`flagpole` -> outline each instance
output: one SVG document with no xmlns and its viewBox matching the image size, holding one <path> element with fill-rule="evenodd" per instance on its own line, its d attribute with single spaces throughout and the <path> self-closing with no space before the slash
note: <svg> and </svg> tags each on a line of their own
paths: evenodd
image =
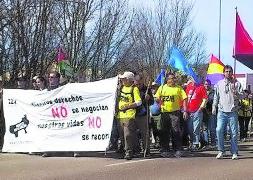
<svg viewBox="0 0 253 180">
<path fill-rule="evenodd" d="M 219 50 L 218 55 L 220 60 L 221 50 L 221 11 L 222 7 L 221 9 L 222 5 L 221 0 L 219 2 L 219 41 L 218 39 L 219 43 L 218 42 L 219 45 L 218 46 Z"/>
<path fill-rule="evenodd" d="M 234 79 L 236 79 L 235 74 L 236 76 L 236 59 L 234 55 Z M 237 13 L 237 7 L 235 9 L 236 11 L 236 15 Z M 237 19 L 236 22 L 237 24 Z M 235 47 L 234 46 L 234 48 L 235 48 Z M 234 82 L 235 82 L 235 81 L 234 80 Z M 234 83 L 234 85 L 235 85 L 235 84 Z"/>
<path fill-rule="evenodd" d="M 236 76 L 236 59 L 234 55 L 234 81 L 233 79 L 234 87 L 234 91 L 236 88 L 235 89 Z M 235 9 L 236 11 L 236 15 L 237 13 L 237 7 Z M 237 18 L 236 20 L 236 25 L 237 23 Z M 234 48 L 235 48 L 235 47 L 234 46 Z"/>
</svg>

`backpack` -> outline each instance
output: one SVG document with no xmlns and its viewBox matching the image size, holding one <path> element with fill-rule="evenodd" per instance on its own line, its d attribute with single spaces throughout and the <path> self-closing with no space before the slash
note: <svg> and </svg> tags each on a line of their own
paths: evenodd
<svg viewBox="0 0 253 180">
<path fill-rule="evenodd" d="M 145 116 L 147 113 L 147 111 L 142 102 L 142 105 L 141 105 L 137 107 L 136 108 L 136 115 L 139 116 Z M 126 94 L 124 95 L 131 94 L 132 102 L 133 104 L 134 100 L 134 95 L 133 91 L 136 86 L 132 86 L 131 91 L 127 93 L 123 92 L 122 91 L 123 87 L 124 86 L 120 87 L 119 92 L 121 96 L 121 93 Z"/>
<path fill-rule="evenodd" d="M 122 91 L 123 87 L 122 85 L 118 90 L 117 93 L 116 104 L 115 109 L 116 115 L 120 110 L 119 109 L 119 105 L 118 104 L 121 98 L 125 98 L 126 97 L 120 95 L 123 93 L 124 94 L 131 94 L 132 100 L 133 102 L 134 100 L 134 96 L 133 92 L 134 86 L 132 86 L 131 92 L 127 93 L 126 93 Z"/>
<path fill-rule="evenodd" d="M 134 96 L 133 91 L 135 87 L 136 86 L 130 86 L 132 87 L 130 92 L 127 93 L 122 91 L 123 87 L 122 85 L 119 90 L 120 99 L 121 98 L 126 98 L 122 96 L 121 97 L 121 93 L 125 94 L 126 95 L 130 94 L 132 99 L 132 102 L 131 103 L 135 102 L 134 101 Z"/>
</svg>

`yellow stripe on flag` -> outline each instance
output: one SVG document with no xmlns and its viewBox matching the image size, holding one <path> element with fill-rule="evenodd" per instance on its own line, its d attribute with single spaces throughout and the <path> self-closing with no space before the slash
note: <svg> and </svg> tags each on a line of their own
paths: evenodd
<svg viewBox="0 0 253 180">
<path fill-rule="evenodd" d="M 207 71 L 207 74 L 214 74 L 218 73 L 223 74 L 224 66 L 221 65 L 216 63 L 211 63 L 211 65 L 210 63 Z"/>
</svg>

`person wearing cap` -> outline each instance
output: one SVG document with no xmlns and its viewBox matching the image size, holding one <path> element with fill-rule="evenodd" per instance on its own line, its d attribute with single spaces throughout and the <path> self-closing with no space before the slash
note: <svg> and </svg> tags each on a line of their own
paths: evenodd
<svg viewBox="0 0 253 180">
<path fill-rule="evenodd" d="M 182 141 L 181 118 L 181 106 L 183 101 L 183 118 L 187 120 L 187 114 L 186 110 L 187 106 L 187 97 L 185 92 L 182 87 L 176 85 L 176 78 L 174 74 L 169 72 L 166 76 L 166 84 L 159 87 L 155 96 L 157 102 L 161 102 L 161 119 L 160 123 L 161 127 L 160 134 L 161 156 L 163 157 L 168 157 L 169 145 L 170 136 L 174 145 L 173 147 L 175 152 L 174 156 L 179 158 L 182 154 L 181 155 L 182 145 Z"/>
<path fill-rule="evenodd" d="M 134 142 L 136 138 L 136 123 L 135 125 L 136 108 L 142 104 L 140 93 L 138 88 L 134 86 L 134 74 L 131 72 L 126 71 L 123 75 L 119 75 L 119 77 L 122 83 L 122 85 L 120 89 L 117 105 L 117 118 L 119 122 L 118 125 L 119 135 L 122 143 L 123 141 L 124 143 L 125 156 L 124 158 L 128 160 L 131 160 L 133 156 L 133 150 Z"/>
<path fill-rule="evenodd" d="M 200 141 L 200 132 L 201 126 L 203 119 L 203 110 L 206 106 L 207 100 L 208 99 L 207 92 L 203 84 L 196 82 L 193 78 L 189 77 L 191 82 L 187 85 L 186 89 L 186 93 L 188 98 L 187 112 L 189 113 L 189 118 L 187 123 L 188 125 L 188 132 L 190 137 L 190 141 L 192 146 L 190 147 L 194 152 L 194 150 L 198 150 L 201 146 Z"/>
</svg>

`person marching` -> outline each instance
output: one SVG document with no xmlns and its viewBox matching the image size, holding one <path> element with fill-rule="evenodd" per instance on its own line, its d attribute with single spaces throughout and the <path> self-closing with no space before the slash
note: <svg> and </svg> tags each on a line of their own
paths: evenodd
<svg viewBox="0 0 253 180">
<path fill-rule="evenodd" d="M 119 75 L 119 79 L 120 78 L 122 82 L 122 86 L 120 89 L 118 106 L 118 111 L 117 118 L 119 123 L 118 124 L 118 128 L 119 134 L 121 141 L 121 143 L 124 142 L 125 157 L 123 157 L 127 160 L 131 160 L 133 156 L 133 153 L 134 143 L 136 139 L 136 127 L 135 120 L 136 112 L 136 108 L 142 104 L 140 93 L 138 88 L 134 86 L 134 74 L 131 72 L 126 71 L 123 75 Z"/>
<path fill-rule="evenodd" d="M 59 87 L 60 87 L 60 76 L 61 76 L 59 72 L 55 71 L 50 71 L 48 74 L 48 86 L 47 90 L 50 91 L 55 89 Z M 51 152 L 43 152 L 42 155 L 42 157 L 48 157 L 53 155 L 55 153 Z M 38 82 L 37 86 L 39 84 Z"/>
<path fill-rule="evenodd" d="M 155 145 L 153 146 L 157 149 L 161 148 L 160 147 L 160 121 L 161 117 L 160 110 L 160 105 L 157 101 L 153 101 L 155 102 L 150 106 L 151 123 L 150 124 L 152 132 L 154 139 Z M 151 90 L 154 97 L 160 85 L 155 82 L 153 82 L 151 88 Z"/>
<path fill-rule="evenodd" d="M 166 157 L 168 156 L 169 146 L 169 139 L 171 136 L 174 146 L 175 154 L 173 154 L 177 157 L 181 157 L 182 141 L 182 134 L 180 124 L 181 110 L 180 112 L 182 101 L 183 103 L 183 117 L 186 121 L 187 117 L 187 97 L 185 92 L 182 87 L 176 85 L 176 81 L 175 76 L 173 73 L 169 73 L 166 78 L 167 82 L 165 85 L 160 86 L 155 95 L 156 101 L 160 102 L 161 101 L 162 102 L 161 107 L 161 123 L 160 121 L 161 128 L 160 133 L 161 155 L 162 157 Z"/>
<path fill-rule="evenodd" d="M 209 138 L 210 136 L 211 143 L 211 147 L 215 147 L 216 145 L 216 132 L 217 120 L 216 115 L 213 115 L 212 112 L 212 107 L 214 94 L 214 90 L 211 86 L 211 81 L 208 79 L 206 79 L 204 83 L 204 87 L 206 88 L 208 99 L 206 106 L 203 111 L 203 130 L 204 142 L 209 143 Z"/>
<path fill-rule="evenodd" d="M 142 101 L 142 105 L 140 106 L 136 109 L 136 125 L 137 129 L 139 129 L 141 134 L 141 138 L 143 143 L 143 147 L 142 147 L 144 154 L 145 157 L 149 157 L 150 155 L 150 136 L 148 122 L 149 124 L 148 115 L 149 117 L 148 110 L 149 106 L 154 103 L 154 101 L 151 89 L 147 87 L 144 83 L 143 77 L 139 76 L 141 75 L 136 75 L 135 78 L 135 86 L 138 87 Z M 138 140 L 140 139 L 137 139 L 136 145 L 137 151 L 139 146 Z"/>
<path fill-rule="evenodd" d="M 247 137 L 248 128 L 251 116 L 252 116 L 252 100 L 249 98 L 250 92 L 249 90 L 244 90 L 245 98 L 240 101 L 240 107 L 238 121 L 239 119 L 240 133 L 240 141 L 245 142 Z"/>
<path fill-rule="evenodd" d="M 192 82 L 187 85 L 186 91 L 188 98 L 188 103 L 187 110 L 189 114 L 188 125 L 188 132 L 190 136 L 190 140 L 192 144 L 191 150 L 198 150 L 200 147 L 200 128 L 202 123 L 203 117 L 203 110 L 205 107 L 208 99 L 206 90 L 203 84 L 199 84 L 192 78 L 189 80 Z"/>
<path fill-rule="evenodd" d="M 224 128 L 228 126 L 226 125 L 228 124 L 230 128 L 230 142 L 231 146 L 232 160 L 234 160 L 238 159 L 238 144 L 237 140 L 238 132 L 238 117 L 239 103 L 239 99 L 243 99 L 243 93 L 241 84 L 235 79 L 233 77 L 233 69 L 231 66 L 227 65 L 224 68 L 224 74 L 225 78 L 217 83 L 214 96 L 212 108 L 212 114 L 216 115 L 216 109 L 218 106 L 217 122 L 217 126 L 216 130 L 218 143 L 218 151 L 219 151 L 216 157 L 218 159 L 222 159 L 225 153 L 224 140 Z"/>
</svg>

